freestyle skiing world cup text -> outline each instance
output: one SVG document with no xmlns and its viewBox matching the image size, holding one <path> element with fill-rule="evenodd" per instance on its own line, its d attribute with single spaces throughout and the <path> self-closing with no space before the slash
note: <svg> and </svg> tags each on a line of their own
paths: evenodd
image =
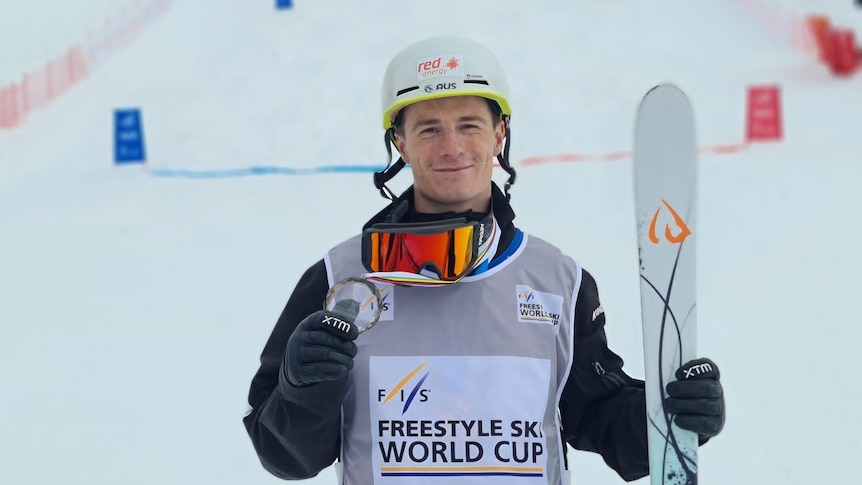
<svg viewBox="0 0 862 485">
<path fill-rule="evenodd" d="M 493 458 L 502 463 L 537 463 L 543 454 L 543 438 L 540 421 L 513 420 L 505 424 L 503 420 L 380 420 L 378 424 L 379 451 L 384 462 L 401 462 L 408 460 L 417 463 L 474 463 L 486 458 L 487 453 L 493 454 Z"/>
</svg>

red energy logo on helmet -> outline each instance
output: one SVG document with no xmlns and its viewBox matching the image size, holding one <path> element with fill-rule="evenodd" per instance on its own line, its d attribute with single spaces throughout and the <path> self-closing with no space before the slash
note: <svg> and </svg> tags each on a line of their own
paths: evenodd
<svg viewBox="0 0 862 485">
<path fill-rule="evenodd" d="M 676 226 L 679 230 L 675 235 L 669 225 L 665 225 L 664 235 L 664 239 L 672 244 L 681 244 L 687 237 L 691 235 L 691 231 L 683 219 L 671 205 L 662 198 L 661 201 L 670 213 Z M 659 244 L 660 239 L 657 233 L 657 223 L 662 209 L 660 206 L 656 211 L 651 221 L 649 229 L 649 239 L 654 244 Z"/>
<path fill-rule="evenodd" d="M 435 77 L 450 76 L 463 76 L 463 64 L 461 56 L 452 55 L 450 56 L 436 56 L 419 60 L 417 64 L 417 76 L 418 80 L 422 80 Z"/>
</svg>

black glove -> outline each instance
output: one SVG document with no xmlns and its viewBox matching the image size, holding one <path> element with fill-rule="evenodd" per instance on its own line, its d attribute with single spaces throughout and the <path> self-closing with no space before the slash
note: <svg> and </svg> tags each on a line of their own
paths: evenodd
<svg viewBox="0 0 862 485">
<path fill-rule="evenodd" d="M 666 387 L 668 396 L 663 403 L 665 411 L 675 415 L 674 422 L 680 428 L 696 432 L 702 439 L 718 435 L 724 426 L 725 418 L 725 410 L 723 388 L 720 382 L 720 373 L 716 364 L 706 357 L 688 362 L 675 372 L 677 381 L 670 382 Z"/>
<path fill-rule="evenodd" d="M 332 312 L 321 310 L 314 312 L 302 321 L 288 339 L 285 360 L 285 369 L 289 382 L 297 387 L 322 382 L 343 379 L 353 367 L 353 359 L 356 355 L 357 348 L 354 342 L 358 335 L 358 330 L 354 322 L 360 305 L 350 300 L 344 300 L 337 303 Z"/>
</svg>

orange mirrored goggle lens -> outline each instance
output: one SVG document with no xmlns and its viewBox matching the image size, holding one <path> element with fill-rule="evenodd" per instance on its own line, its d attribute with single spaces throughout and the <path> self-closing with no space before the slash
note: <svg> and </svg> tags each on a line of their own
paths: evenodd
<svg viewBox="0 0 862 485">
<path fill-rule="evenodd" d="M 372 272 L 388 272 L 403 271 L 418 274 L 422 268 L 428 268 L 438 273 L 441 280 L 453 280 L 461 278 L 464 274 L 472 269 L 477 253 L 474 225 L 446 230 L 440 233 L 424 234 L 389 232 L 375 232 L 371 231 L 367 232 L 366 264 Z"/>
</svg>

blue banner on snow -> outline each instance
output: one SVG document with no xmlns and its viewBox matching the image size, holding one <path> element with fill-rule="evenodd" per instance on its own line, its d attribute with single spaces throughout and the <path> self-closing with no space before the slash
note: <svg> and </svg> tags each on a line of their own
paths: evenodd
<svg viewBox="0 0 862 485">
<path fill-rule="evenodd" d="M 116 164 L 143 163 L 146 159 L 143 129 L 141 117 L 139 109 L 117 109 L 114 113 L 114 159 Z"/>
</svg>

